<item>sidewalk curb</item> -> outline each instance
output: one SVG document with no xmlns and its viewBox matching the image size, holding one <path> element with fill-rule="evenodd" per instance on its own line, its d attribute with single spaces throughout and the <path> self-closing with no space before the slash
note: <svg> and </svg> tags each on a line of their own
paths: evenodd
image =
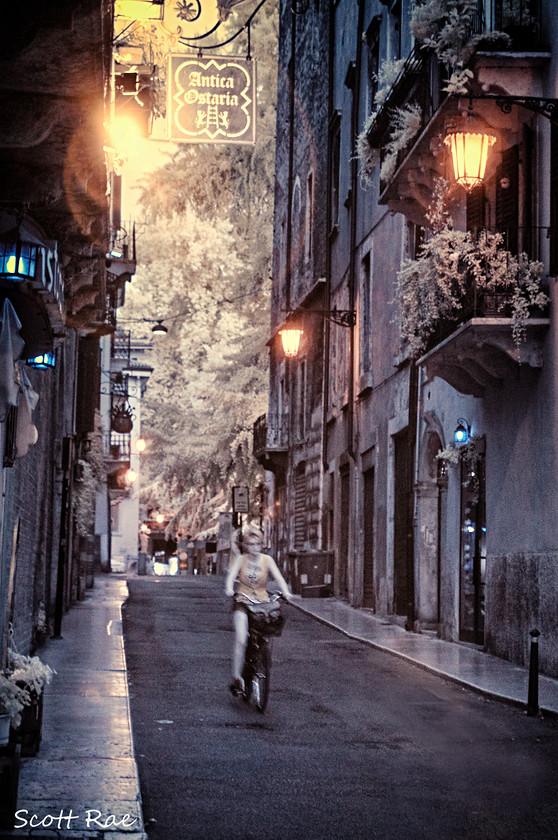
<svg viewBox="0 0 558 840">
<path fill-rule="evenodd" d="M 124 661 L 126 693 L 126 704 L 129 727 L 129 732 L 131 745 L 131 749 L 135 771 L 135 778 L 137 789 L 137 801 L 141 818 L 141 824 L 139 831 L 128 834 L 118 833 L 122 836 L 126 836 L 132 840 L 148 840 L 148 836 L 145 830 L 145 826 L 143 812 L 143 805 L 136 752 L 132 723 L 132 719 L 129 689 L 128 671 L 125 641 L 124 635 L 122 635 L 122 648 Z M 123 628 L 123 619 L 122 608 L 130 596 L 128 583 L 125 579 L 126 596 L 120 604 L 119 609 L 121 625 Z M 113 840 L 119 840 L 116 833 L 109 832 L 107 837 Z"/>
</svg>

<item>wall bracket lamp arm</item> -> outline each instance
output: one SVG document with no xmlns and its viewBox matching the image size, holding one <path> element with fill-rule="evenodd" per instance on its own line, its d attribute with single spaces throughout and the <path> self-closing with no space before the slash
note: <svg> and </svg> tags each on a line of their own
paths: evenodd
<svg viewBox="0 0 558 840">
<path fill-rule="evenodd" d="M 315 310 L 303 308 L 292 312 L 288 312 L 284 326 L 279 332 L 282 341 L 283 351 L 286 356 L 294 359 L 298 354 L 300 339 L 304 331 L 301 326 L 302 318 L 308 314 L 314 314 L 321 315 L 323 319 L 344 327 L 353 328 L 356 323 L 356 314 L 354 310 Z"/>
<path fill-rule="evenodd" d="M 476 95 L 468 96 L 469 99 L 480 100 L 493 100 L 504 114 L 510 114 L 512 105 L 519 105 L 535 113 L 548 119 L 554 124 L 558 125 L 558 99 L 552 98 L 512 95 L 488 94 L 480 94 Z"/>
</svg>

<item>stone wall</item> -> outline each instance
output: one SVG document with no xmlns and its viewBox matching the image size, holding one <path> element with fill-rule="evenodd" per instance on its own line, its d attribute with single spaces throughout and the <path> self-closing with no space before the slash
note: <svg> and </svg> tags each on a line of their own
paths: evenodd
<svg viewBox="0 0 558 840">
<path fill-rule="evenodd" d="M 541 672 L 558 678 L 558 577 L 556 573 L 558 565 L 558 552 L 534 554 L 520 553 L 501 556 L 492 556 L 487 559 L 486 592 L 486 647 L 489 652 L 520 665 L 529 665 L 530 630 L 537 628 L 541 634 L 539 642 L 539 667 Z"/>
</svg>

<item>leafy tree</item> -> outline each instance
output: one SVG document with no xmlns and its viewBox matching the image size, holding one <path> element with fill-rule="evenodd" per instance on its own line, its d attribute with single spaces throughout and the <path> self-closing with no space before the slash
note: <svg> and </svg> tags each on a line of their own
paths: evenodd
<svg viewBox="0 0 558 840">
<path fill-rule="evenodd" d="M 277 0 L 269 0 L 252 24 L 252 47 L 258 63 L 258 139 L 254 147 L 183 144 L 167 163 L 146 178 L 139 203 L 143 214 L 138 237 L 138 269 L 118 321 L 138 337 L 150 336 L 151 319 L 163 319 L 170 332 L 163 338 L 154 338 L 153 371 L 143 400 L 144 436 L 149 440 L 149 454 L 144 456 L 148 471 L 147 503 L 172 509 L 193 534 L 209 525 L 217 507 L 228 504 L 233 484 L 248 484 L 253 500 L 264 475 L 250 454 L 252 423 L 267 407 L 267 352 L 272 236 L 277 23 Z"/>
</svg>

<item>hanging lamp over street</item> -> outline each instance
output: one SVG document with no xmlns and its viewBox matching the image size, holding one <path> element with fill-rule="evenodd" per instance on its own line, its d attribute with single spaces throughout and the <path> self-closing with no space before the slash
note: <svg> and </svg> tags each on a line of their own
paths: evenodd
<svg viewBox="0 0 558 840">
<path fill-rule="evenodd" d="M 474 113 L 470 102 L 468 111 L 460 125 L 450 126 L 443 143 L 450 149 L 455 179 L 462 186 L 469 192 L 476 187 L 481 185 L 484 181 L 489 150 L 496 143 L 496 138 L 485 125 Z"/>
</svg>

